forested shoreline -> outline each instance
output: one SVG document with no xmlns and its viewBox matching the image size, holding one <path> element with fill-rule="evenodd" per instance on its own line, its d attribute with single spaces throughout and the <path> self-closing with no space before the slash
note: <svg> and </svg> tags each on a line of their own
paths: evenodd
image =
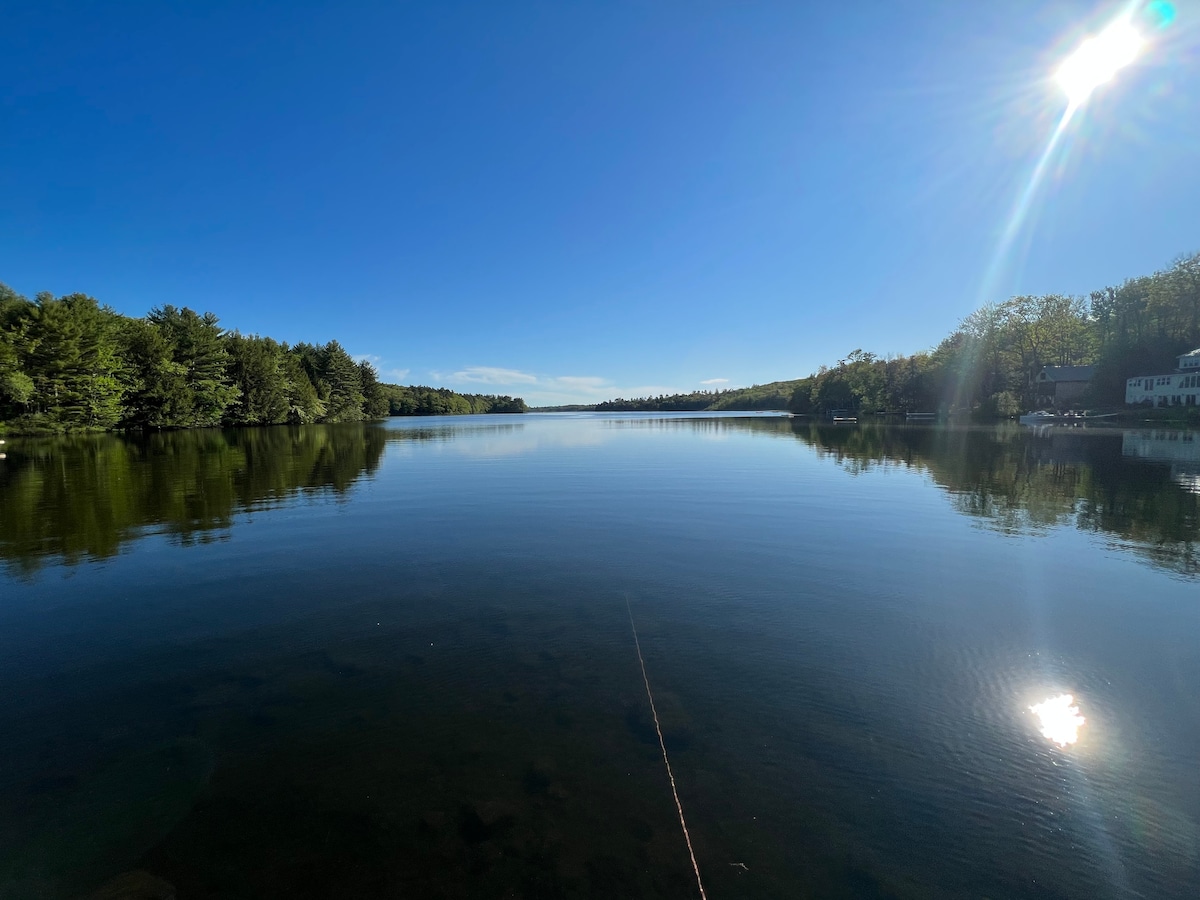
<svg viewBox="0 0 1200 900">
<path fill-rule="evenodd" d="M 445 389 L 384 384 L 370 362 L 354 360 L 335 339 L 323 345 L 300 343 L 290 346 L 270 338 L 224 330 L 213 313 L 162 305 L 141 318 L 123 316 L 84 293 L 56 297 L 42 292 L 31 301 L 0 283 L 0 427 L 13 432 L 59 432 L 84 430 L 159 429 L 245 425 L 329 423 L 378 419 L 391 415 L 434 415 L 526 411 L 524 400 L 506 396 L 461 394 Z"/>
<path fill-rule="evenodd" d="M 806 377 L 740 389 L 606 401 L 593 407 L 596 411 L 786 409 L 797 414 L 821 414 L 837 409 L 887 413 L 913 411 L 971 414 L 983 419 L 1009 416 L 1040 405 L 1035 380 L 1044 365 L 1092 365 L 1096 368 L 1084 403 L 1091 408 L 1122 406 L 1128 377 L 1173 372 L 1177 355 L 1200 347 L 1200 253 L 1178 259 L 1170 268 L 1092 292 L 1087 298 L 1061 295 L 1021 296 L 983 306 L 962 320 L 956 329 L 933 349 L 908 356 L 881 357 L 860 349 Z"/>
<path fill-rule="evenodd" d="M 164 304 L 141 318 L 125 317 L 86 294 L 39 294 L 31 301 L 0 283 L 0 428 L 15 431 L 146 429 L 355 421 L 395 415 L 435 415 L 527 411 L 523 398 L 460 393 L 441 388 L 384 384 L 369 362 L 356 362 L 338 343 L 288 345 L 269 338 L 223 330 L 216 315 Z M 1006 417 L 1040 405 L 1035 379 L 1044 365 L 1096 367 L 1084 404 L 1096 409 L 1123 405 L 1126 378 L 1170 372 L 1178 355 L 1200 346 L 1200 254 L 1192 254 L 1164 270 L 1092 292 L 1088 298 L 1061 295 L 1021 296 L 984 306 L 969 315 L 932 350 L 884 358 L 860 349 L 806 377 L 745 388 L 616 400 L 572 409 L 675 411 L 785 409 L 798 414 L 821 414 L 837 409 L 887 413 L 911 411 L 970 414 L 980 418 Z"/>
</svg>

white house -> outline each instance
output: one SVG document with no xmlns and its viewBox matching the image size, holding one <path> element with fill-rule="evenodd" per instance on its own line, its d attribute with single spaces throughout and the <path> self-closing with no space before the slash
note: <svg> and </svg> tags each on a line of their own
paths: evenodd
<svg viewBox="0 0 1200 900">
<path fill-rule="evenodd" d="M 1200 348 L 1178 357 L 1178 372 L 1166 375 L 1138 376 L 1127 380 L 1125 404 L 1151 404 L 1158 407 L 1183 405 L 1188 406 L 1200 405 Z"/>
</svg>

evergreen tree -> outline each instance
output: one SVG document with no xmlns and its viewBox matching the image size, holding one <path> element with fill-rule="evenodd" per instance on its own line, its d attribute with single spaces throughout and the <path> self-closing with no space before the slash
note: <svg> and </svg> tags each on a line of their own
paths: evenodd
<svg viewBox="0 0 1200 900">
<path fill-rule="evenodd" d="M 209 426 L 219 424 L 226 410 L 239 396 L 238 388 L 231 383 L 227 372 L 228 356 L 223 333 L 214 314 L 207 312 L 201 315 L 188 308 L 177 309 L 169 304 L 151 311 L 146 319 L 159 328 L 171 349 L 172 361 L 182 367 L 184 381 L 190 394 L 188 407 L 181 411 L 181 420 L 169 424 L 188 426 Z"/>
<path fill-rule="evenodd" d="M 25 332 L 32 307 L 31 302 L 0 282 L 0 420 L 25 413 L 33 399 L 35 389 L 33 381 L 23 368 L 20 350 L 25 344 Z"/>
<path fill-rule="evenodd" d="M 287 421 L 289 410 L 289 387 L 283 364 L 284 349 L 272 339 L 255 336 L 244 336 L 235 332 L 226 339 L 229 358 L 229 373 L 232 383 L 240 392 L 240 396 L 226 411 L 227 421 L 234 424 L 275 424 Z"/>
<path fill-rule="evenodd" d="M 303 355 L 294 349 L 283 354 L 281 365 L 286 387 L 288 409 L 286 415 L 286 421 L 292 424 L 307 424 L 319 421 L 324 416 L 325 407 L 305 368 Z"/>
<path fill-rule="evenodd" d="M 147 319 L 130 319 L 125 321 L 122 333 L 127 376 L 129 386 L 126 398 L 126 413 L 123 423 L 126 427 L 159 428 L 179 426 L 191 417 L 193 405 L 191 392 L 187 384 L 185 366 L 174 361 L 171 346 L 161 329 Z"/>
<path fill-rule="evenodd" d="M 364 399 L 363 404 L 363 413 L 365 418 L 372 419 L 380 419 L 389 415 L 389 402 L 378 379 L 376 370 L 368 361 L 361 361 L 359 365 L 359 371 L 361 390 Z"/>
<path fill-rule="evenodd" d="M 324 421 L 331 422 L 357 421 L 363 418 L 363 398 L 361 376 L 358 366 L 335 339 L 320 350 L 320 368 L 317 389 L 326 405 Z"/>
<path fill-rule="evenodd" d="M 125 388 L 120 378 L 116 338 L 117 317 L 110 310 L 101 308 L 93 298 L 82 294 L 72 294 L 56 300 L 50 293 L 41 293 L 38 297 L 22 335 L 24 366 L 34 388 L 29 400 L 45 423 L 65 427 L 109 428 L 116 424 L 121 415 L 121 399 Z"/>
</svg>

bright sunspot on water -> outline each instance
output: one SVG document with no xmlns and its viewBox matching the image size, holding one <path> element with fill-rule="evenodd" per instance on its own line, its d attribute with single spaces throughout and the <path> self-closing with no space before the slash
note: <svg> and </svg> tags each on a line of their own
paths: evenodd
<svg viewBox="0 0 1200 900">
<path fill-rule="evenodd" d="M 1078 732 L 1087 720 L 1082 716 L 1072 694 L 1063 694 L 1045 700 L 1029 708 L 1038 717 L 1042 735 L 1062 747 L 1075 743 L 1078 739 Z"/>
</svg>

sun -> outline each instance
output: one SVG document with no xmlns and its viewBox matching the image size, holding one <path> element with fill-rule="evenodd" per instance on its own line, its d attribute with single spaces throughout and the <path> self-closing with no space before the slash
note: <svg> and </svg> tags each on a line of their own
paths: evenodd
<svg viewBox="0 0 1200 900">
<path fill-rule="evenodd" d="M 1116 72 L 1127 66 L 1137 57 L 1145 42 L 1128 17 L 1122 17 L 1113 22 L 1099 34 L 1086 40 L 1063 63 L 1056 75 L 1056 80 L 1067 96 L 1071 106 L 1078 106 L 1085 102 L 1096 88 L 1112 79 Z"/>
</svg>

